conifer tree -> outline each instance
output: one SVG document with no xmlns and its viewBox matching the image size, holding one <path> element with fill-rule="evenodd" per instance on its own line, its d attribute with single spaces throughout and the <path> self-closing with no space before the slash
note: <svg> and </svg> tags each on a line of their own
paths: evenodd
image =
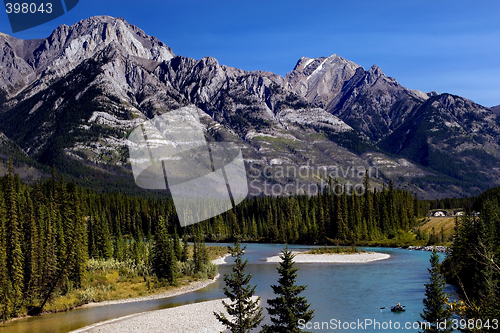
<svg viewBox="0 0 500 333">
<path fill-rule="evenodd" d="M 303 320 L 304 323 L 309 322 L 313 317 L 314 310 L 309 310 L 310 306 L 304 296 L 299 296 L 307 287 L 303 285 L 296 285 L 297 273 L 298 269 L 294 267 L 294 255 L 286 247 L 282 252 L 280 256 L 281 260 L 280 265 L 277 269 L 280 275 L 278 282 L 280 284 L 271 286 L 277 297 L 273 299 L 268 300 L 269 307 L 267 309 L 271 319 L 272 325 L 264 325 L 262 333 L 296 333 L 303 332 L 299 327 L 299 320 Z"/>
<path fill-rule="evenodd" d="M 445 280 L 441 270 L 441 265 L 439 262 L 439 257 L 435 249 L 432 253 L 430 258 L 431 268 L 429 269 L 430 277 L 429 283 L 425 284 L 425 297 L 423 301 L 424 307 L 423 313 L 420 314 L 421 318 L 425 321 L 430 324 L 430 328 L 426 327 L 422 333 L 441 332 L 451 332 L 450 325 L 451 327 L 451 313 L 446 305 L 449 295 L 444 291 L 445 285 Z"/>
<path fill-rule="evenodd" d="M 24 238 L 23 241 L 24 267 L 24 276 L 25 298 L 31 300 L 36 294 L 39 281 L 38 259 L 39 253 L 39 246 L 37 226 L 35 219 L 35 213 L 32 200 L 28 192 L 25 192 L 25 202 L 24 200 L 25 207 L 23 217 L 24 222 L 23 229 L 23 234 Z"/>
<path fill-rule="evenodd" d="M 370 190 L 370 180 L 369 175 L 367 170 L 365 174 L 364 187 L 365 192 L 364 195 L 364 209 L 363 213 L 367 231 L 367 238 L 369 235 L 373 237 L 375 232 L 374 227 L 374 217 L 373 194 Z"/>
<path fill-rule="evenodd" d="M 170 285 L 176 285 L 177 281 L 177 259 L 175 254 L 173 241 L 172 239 L 168 241 L 167 258 L 167 273 L 166 277 Z"/>
<path fill-rule="evenodd" d="M 113 253 L 114 258 L 119 261 L 123 261 L 125 258 L 125 241 L 120 231 L 120 229 L 118 229 L 118 235 L 115 240 L 115 247 Z"/>
<path fill-rule="evenodd" d="M 173 247 L 176 258 L 177 261 L 181 260 L 182 254 L 182 249 L 179 237 L 177 232 L 177 228 L 175 226 L 174 228 L 173 243 Z"/>
<path fill-rule="evenodd" d="M 260 297 L 256 300 L 252 299 L 255 292 L 256 286 L 250 286 L 251 274 L 245 275 L 245 268 L 248 260 L 241 260 L 246 247 L 241 248 L 238 237 L 234 247 L 228 247 L 231 254 L 235 258 L 235 266 L 233 267 L 231 275 L 225 274 L 224 279 L 226 286 L 223 293 L 230 299 L 230 303 L 222 302 L 225 308 L 230 317 L 229 319 L 224 313 L 213 312 L 217 319 L 233 333 L 246 333 L 257 327 L 263 320 L 262 308 L 258 305 L 260 301 Z M 233 320 L 230 319 L 232 316 Z"/>
<path fill-rule="evenodd" d="M 184 234 L 183 240 L 182 253 L 180 261 L 182 262 L 186 262 L 188 260 L 189 254 L 189 250 L 188 239 L 186 234 Z"/>
<path fill-rule="evenodd" d="M 7 238 L 7 260 L 8 274 L 12 288 L 12 292 L 13 312 L 16 314 L 22 302 L 24 285 L 23 270 L 23 256 L 21 248 L 21 240 L 18 210 L 18 194 L 16 190 L 15 179 L 14 179 L 12 159 L 10 158 L 6 186 L 5 190 L 6 200 L 5 200 L 7 216 L 7 228 L 6 232 Z"/>
<path fill-rule="evenodd" d="M 198 272 L 202 271 L 203 267 L 209 262 L 208 254 L 205 243 L 201 240 L 201 238 L 199 230 L 198 230 L 195 235 L 194 240 L 193 255 L 193 259 L 195 268 L 195 272 Z"/>
<path fill-rule="evenodd" d="M 111 258 L 113 250 L 111 240 L 107 219 L 104 215 L 97 214 L 93 219 L 93 251 L 91 254 L 95 255 L 98 258 L 102 258 L 107 259 Z"/>
<path fill-rule="evenodd" d="M 6 213 L 4 205 L 4 201 L 1 184 L 0 185 L 0 320 L 6 320 L 10 316 L 11 306 L 11 301 L 9 295 L 11 287 L 8 277 L 6 257 L 6 233 L 5 229 L 6 219 Z"/>
<path fill-rule="evenodd" d="M 69 269 L 71 269 L 71 278 L 74 282 L 76 287 L 81 287 L 82 285 L 86 268 L 86 264 L 88 257 L 88 248 L 87 239 L 86 224 L 81 213 L 80 196 L 79 190 L 76 185 L 73 183 L 68 187 L 69 209 L 65 218 L 68 219 L 65 223 L 72 223 L 71 227 L 72 232 L 68 233 L 73 235 L 74 239 L 70 240 L 70 243 L 68 247 L 68 252 L 71 253 L 71 259 Z"/>
<path fill-rule="evenodd" d="M 169 274 L 169 248 L 170 246 L 166 229 L 164 219 L 163 217 L 160 217 L 156 231 L 155 236 L 155 240 L 153 248 L 153 270 L 157 277 L 161 280 L 167 278 Z"/>
</svg>

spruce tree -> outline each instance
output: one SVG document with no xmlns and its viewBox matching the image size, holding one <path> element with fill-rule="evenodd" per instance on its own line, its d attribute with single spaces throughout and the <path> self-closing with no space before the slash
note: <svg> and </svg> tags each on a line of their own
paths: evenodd
<svg viewBox="0 0 500 333">
<path fill-rule="evenodd" d="M 196 232 L 194 239 L 193 255 L 193 259 L 195 272 L 201 272 L 203 269 L 208 263 L 209 262 L 208 253 L 205 243 L 201 240 L 200 232 Z"/>
<path fill-rule="evenodd" d="M 168 242 L 167 257 L 167 268 L 166 277 L 170 285 L 176 285 L 177 281 L 177 259 L 175 254 L 173 241 L 171 238 Z"/>
<path fill-rule="evenodd" d="M 6 198 L 5 202 L 7 215 L 6 231 L 7 239 L 6 245 L 8 274 L 10 278 L 10 283 L 12 287 L 12 295 L 11 299 L 14 305 L 13 308 L 14 315 L 16 314 L 22 302 L 24 285 L 23 266 L 24 260 L 21 248 L 21 238 L 18 208 L 18 193 L 16 190 L 15 177 L 14 179 L 12 159 L 10 160 L 5 191 Z"/>
<path fill-rule="evenodd" d="M 25 298 L 30 302 L 36 295 L 38 291 L 37 288 L 39 284 L 39 271 L 38 267 L 39 257 L 39 245 L 37 225 L 35 218 L 35 213 L 33 203 L 28 191 L 25 194 L 25 207 L 23 217 L 24 222 L 23 229 L 23 239 L 24 269 L 24 276 Z"/>
<path fill-rule="evenodd" d="M 120 231 L 120 229 L 118 229 L 118 235 L 115 240 L 115 244 L 113 253 L 113 257 L 117 260 L 120 261 L 124 261 L 125 257 L 125 247 L 126 249 L 125 241 Z"/>
<path fill-rule="evenodd" d="M 174 251 L 177 261 L 181 260 L 182 254 L 182 248 L 179 237 L 177 232 L 177 228 L 175 227 L 174 226 L 173 245 Z"/>
<path fill-rule="evenodd" d="M 182 253 L 180 261 L 182 262 L 186 262 L 188 260 L 189 256 L 189 248 L 187 235 L 185 234 L 183 238 Z"/>
<path fill-rule="evenodd" d="M 444 291 L 445 285 L 445 279 L 441 271 L 441 265 L 439 262 L 439 257 L 435 249 L 430 258 L 431 268 L 429 269 L 430 277 L 429 283 L 425 284 L 425 297 L 423 301 L 424 307 L 423 313 L 420 314 L 421 318 L 426 322 L 430 324 L 430 328 L 425 328 L 423 333 L 440 332 L 451 332 L 450 325 L 451 327 L 451 313 L 446 304 L 449 295 Z"/>
<path fill-rule="evenodd" d="M 153 270 L 159 280 L 166 279 L 169 275 L 169 249 L 170 245 L 169 243 L 168 236 L 163 217 L 160 217 L 155 235 L 155 239 L 153 249 Z"/>
<path fill-rule="evenodd" d="M 7 267 L 6 248 L 6 229 L 5 223 L 6 219 L 6 215 L 1 184 L 0 185 L 0 319 L 5 320 L 9 318 L 11 310 L 11 305 L 10 294 L 12 286 L 8 277 Z"/>
<path fill-rule="evenodd" d="M 233 333 L 246 333 L 257 327 L 263 320 L 262 308 L 258 304 L 260 301 L 260 297 L 254 300 L 252 298 L 255 292 L 256 286 L 250 286 L 251 274 L 245 275 L 245 268 L 248 260 L 241 260 L 246 246 L 241 249 L 238 237 L 234 247 L 228 247 L 231 254 L 235 258 L 235 266 L 233 267 L 231 275 L 225 274 L 224 279 L 226 286 L 223 293 L 230 299 L 231 303 L 222 302 L 225 308 L 230 317 L 229 318 L 223 313 L 214 313 L 217 319 L 229 329 Z"/>
<path fill-rule="evenodd" d="M 112 257 L 113 250 L 109 228 L 106 216 L 104 215 L 96 215 L 93 219 L 93 243 L 94 243 L 92 255 L 96 255 L 94 257 L 108 259 Z M 90 237 L 89 240 L 90 243 Z"/>
<path fill-rule="evenodd" d="M 294 255 L 285 247 L 280 255 L 281 261 L 280 265 L 277 269 L 280 275 L 278 282 L 280 284 L 271 286 L 277 297 L 273 299 L 267 300 L 270 307 L 266 307 L 271 318 L 272 325 L 264 325 L 262 332 L 269 333 L 294 333 L 303 332 L 299 327 L 299 320 L 304 323 L 309 322 L 313 317 L 314 310 L 309 310 L 310 306 L 304 296 L 299 296 L 307 287 L 303 285 L 296 285 L 297 273 L 298 269 L 294 267 Z"/>
</svg>

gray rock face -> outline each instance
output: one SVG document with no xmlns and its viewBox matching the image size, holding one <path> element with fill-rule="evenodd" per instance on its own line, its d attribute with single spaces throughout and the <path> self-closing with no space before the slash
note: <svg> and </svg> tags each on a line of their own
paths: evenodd
<svg viewBox="0 0 500 333">
<path fill-rule="evenodd" d="M 380 68 L 374 65 L 367 71 L 359 67 L 356 73 L 344 88 L 327 106 L 327 110 L 336 115 L 350 125 L 356 130 L 361 131 L 367 135 L 373 140 L 378 141 L 388 135 L 405 121 L 409 113 L 424 102 L 429 97 L 421 92 L 407 89 L 401 86 L 395 79 L 385 76 Z"/>
<path fill-rule="evenodd" d="M 341 57 L 335 54 L 327 58 L 319 58 L 311 59 L 303 56 L 297 63 L 293 71 L 287 74 L 286 79 L 290 88 L 308 101 L 322 107 L 326 107 L 340 92 L 344 86 L 354 75 L 356 71 L 360 66 Z"/>
<path fill-rule="evenodd" d="M 106 169 L 113 167 L 129 170 L 126 136 L 139 124 L 147 119 L 182 106 L 191 105 L 197 109 L 208 139 L 233 141 L 242 149 L 245 160 L 255 176 L 254 190 L 264 190 L 274 183 L 283 184 L 291 179 L 279 175 L 279 168 L 306 166 L 310 170 L 338 170 L 332 176 L 344 180 L 360 181 L 353 170 L 376 168 L 381 174 L 371 184 L 380 188 L 384 177 L 394 179 L 418 192 L 420 196 L 441 197 L 471 194 L 499 183 L 498 172 L 486 172 L 499 157 L 499 117 L 491 110 L 459 97 L 432 92 L 427 94 L 402 87 L 395 79 L 385 76 L 376 65 L 367 71 L 358 65 L 335 55 L 325 58 L 301 58 L 293 70 L 285 78 L 273 73 L 258 71 L 249 72 L 219 64 L 216 59 L 209 57 L 197 60 L 175 55 L 169 47 L 120 18 L 100 16 L 81 21 L 70 27 L 61 25 L 46 39 L 23 41 L 0 33 L 0 132 L 0 145 L 10 142 L 38 162 L 57 165 L 65 170 L 68 162 Z M 318 174 L 311 173 L 302 183 L 318 183 Z M 430 177 L 445 179 L 442 185 L 422 180 Z M 482 175 L 473 179 L 465 177 L 468 171 Z M 265 177 L 259 169 L 270 167 Z"/>
<path fill-rule="evenodd" d="M 357 131 L 366 135 L 371 139 L 377 141 L 389 134 L 396 128 L 403 123 L 409 113 L 435 93 L 425 94 L 416 90 L 412 90 L 402 87 L 395 79 L 385 76 L 380 68 L 374 65 L 370 70 L 366 71 L 360 66 L 337 55 L 332 55 L 332 57 L 311 59 L 304 57 L 298 61 L 293 71 L 286 75 L 286 79 L 290 89 L 310 102 L 325 109 L 340 118 Z"/>
<path fill-rule="evenodd" d="M 500 115 L 500 105 L 498 105 L 490 108 L 495 114 Z"/>
<path fill-rule="evenodd" d="M 117 43 L 125 50 L 128 55 L 159 62 L 171 59 L 173 54 L 170 48 L 155 38 L 147 35 L 140 29 L 128 23 L 123 19 L 106 16 L 96 16 L 79 22 L 71 27 L 64 25 L 57 28 L 48 38 L 35 40 L 21 40 L 2 34 L 0 38 L 0 51 L 2 56 L 0 64 L 0 85 L 10 94 L 17 92 L 26 87 L 26 85 L 38 78 L 39 91 L 47 86 L 51 80 L 65 75 L 83 61 L 91 57 L 111 43 Z"/>
</svg>

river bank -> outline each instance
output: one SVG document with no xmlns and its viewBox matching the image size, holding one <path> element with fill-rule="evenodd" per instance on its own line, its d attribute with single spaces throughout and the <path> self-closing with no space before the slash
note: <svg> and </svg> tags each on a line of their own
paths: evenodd
<svg viewBox="0 0 500 333">
<path fill-rule="evenodd" d="M 192 282 L 169 291 L 151 295 L 131 298 L 122 299 L 107 301 L 97 302 L 93 302 L 85 304 L 79 307 L 80 308 L 92 307 L 119 304 L 136 302 L 143 301 L 160 299 L 164 298 L 173 297 L 187 293 L 202 289 L 215 282 L 220 276 L 218 273 L 213 279 L 201 280 Z M 227 264 L 225 260 L 231 254 L 227 254 L 219 258 L 212 260 L 212 264 L 219 265 Z"/>
<path fill-rule="evenodd" d="M 122 299 L 107 301 L 97 302 L 93 302 L 85 304 L 77 308 L 82 308 L 103 306 L 128 303 L 166 298 L 180 295 L 202 289 L 211 284 L 215 282 L 220 276 L 220 274 L 218 274 L 212 279 L 203 280 L 199 281 L 195 281 L 183 286 L 174 289 L 169 291 L 151 295 L 131 298 Z"/>
</svg>

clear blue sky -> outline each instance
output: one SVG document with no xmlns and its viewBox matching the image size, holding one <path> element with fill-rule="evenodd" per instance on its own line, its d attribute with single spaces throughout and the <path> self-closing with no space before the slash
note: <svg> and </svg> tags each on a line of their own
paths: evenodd
<svg viewBox="0 0 500 333">
<path fill-rule="evenodd" d="M 297 60 L 302 56 L 313 57 L 328 56 L 335 53 L 366 68 L 376 63 L 388 76 L 396 78 L 403 86 L 428 92 L 432 90 L 460 95 L 486 106 L 500 105 L 500 1 L 441 0 L 425 1 L 401 0 L 301 1 L 260 0 L 206 1 L 183 0 L 175 1 L 81 0 L 74 9 L 61 17 L 36 28 L 13 34 L 5 12 L 0 13 L 0 31 L 24 39 L 47 37 L 59 24 L 70 25 L 94 15 L 120 16 L 172 47 L 174 54 L 200 59 L 205 56 L 214 56 L 222 64 L 249 70 L 267 70 L 283 75 L 292 70 Z"/>
</svg>

